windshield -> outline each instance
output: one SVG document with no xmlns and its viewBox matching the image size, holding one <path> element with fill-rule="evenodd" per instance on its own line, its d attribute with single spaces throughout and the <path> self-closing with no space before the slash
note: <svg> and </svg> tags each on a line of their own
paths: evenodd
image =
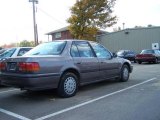
<svg viewBox="0 0 160 120">
<path fill-rule="evenodd" d="M 124 55 L 124 51 L 120 50 L 122 51 L 118 51 L 117 54 L 119 56 Z"/>
<path fill-rule="evenodd" d="M 12 48 L 10 49 L 9 49 L 1 54 L 0 53 L 0 58 L 2 58 L 11 57 L 16 50 L 16 48 Z"/>
<path fill-rule="evenodd" d="M 61 54 L 61 53 L 63 50 L 65 46 L 66 42 L 64 41 L 53 41 L 55 42 L 45 43 L 41 44 L 31 50 L 25 54 L 23 55 L 25 56 L 30 55 L 28 56 L 33 55 L 35 55 L 33 56 L 38 55 L 57 55 Z"/>
<path fill-rule="evenodd" d="M 154 50 L 142 50 L 141 54 L 154 54 Z"/>
</svg>

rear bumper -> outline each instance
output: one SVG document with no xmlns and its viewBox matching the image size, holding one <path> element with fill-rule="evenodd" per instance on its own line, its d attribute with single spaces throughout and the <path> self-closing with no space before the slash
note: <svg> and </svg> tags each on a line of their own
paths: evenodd
<svg viewBox="0 0 160 120">
<path fill-rule="evenodd" d="M 22 75 L 13 75 L 1 74 L 0 78 L 1 80 L 1 84 L 3 85 L 10 86 L 23 89 L 30 90 L 36 90 L 49 89 L 56 88 L 58 87 L 59 79 L 60 81 L 60 76 L 59 74 L 45 75 L 38 75 L 34 76 L 26 75 L 20 76 Z"/>
</svg>

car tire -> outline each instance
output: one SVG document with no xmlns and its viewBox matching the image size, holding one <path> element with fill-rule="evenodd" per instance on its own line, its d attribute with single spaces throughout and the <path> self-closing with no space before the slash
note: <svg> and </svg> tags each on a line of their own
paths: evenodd
<svg viewBox="0 0 160 120">
<path fill-rule="evenodd" d="M 121 75 L 119 80 L 120 82 L 124 82 L 128 81 L 130 73 L 129 74 L 129 69 L 128 65 L 123 65 L 121 71 Z"/>
<path fill-rule="evenodd" d="M 143 63 L 141 61 L 137 61 L 139 65 L 140 64 Z"/>
<path fill-rule="evenodd" d="M 62 97 L 66 98 L 74 96 L 77 92 L 78 88 L 78 80 L 77 76 L 73 73 L 67 72 L 69 73 L 64 73 L 66 74 L 62 75 L 57 91 L 59 96 Z"/>
</svg>

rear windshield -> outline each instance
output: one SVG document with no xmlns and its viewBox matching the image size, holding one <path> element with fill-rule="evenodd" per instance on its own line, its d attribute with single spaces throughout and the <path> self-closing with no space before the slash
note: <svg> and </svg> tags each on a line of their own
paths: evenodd
<svg viewBox="0 0 160 120">
<path fill-rule="evenodd" d="M 33 48 L 20 48 L 20 49 L 17 56 L 21 56 L 25 54 L 27 52 Z"/>
<path fill-rule="evenodd" d="M 141 54 L 154 54 L 155 53 L 154 50 L 142 50 Z"/>
<path fill-rule="evenodd" d="M 0 53 L 0 58 L 2 58 L 11 57 L 16 50 L 16 48 L 12 48 L 7 50 L 6 51 L 1 54 Z"/>
<path fill-rule="evenodd" d="M 64 41 L 53 41 L 55 42 L 45 43 L 41 44 L 31 50 L 25 54 L 23 55 L 25 56 L 30 55 L 28 56 L 33 55 L 35 55 L 33 56 L 38 55 L 57 55 L 61 54 L 65 46 L 66 42 Z"/>
</svg>

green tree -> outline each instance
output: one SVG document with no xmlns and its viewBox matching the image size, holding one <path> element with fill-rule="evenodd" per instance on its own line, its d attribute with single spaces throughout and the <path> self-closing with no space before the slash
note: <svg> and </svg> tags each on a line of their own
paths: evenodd
<svg viewBox="0 0 160 120">
<path fill-rule="evenodd" d="M 20 42 L 19 45 L 21 47 L 34 47 L 34 42 L 32 40 L 31 42 L 26 40 L 24 40 Z"/>
<path fill-rule="evenodd" d="M 113 5 L 114 7 L 115 0 L 77 0 L 77 1 L 71 9 L 71 17 L 67 20 L 70 24 L 68 28 L 70 31 L 72 35 L 75 39 L 82 39 L 95 40 L 97 33 L 97 32 L 99 29 L 109 27 L 116 23 L 116 16 L 113 16 L 111 15 L 113 11 L 112 12 Z"/>
</svg>

